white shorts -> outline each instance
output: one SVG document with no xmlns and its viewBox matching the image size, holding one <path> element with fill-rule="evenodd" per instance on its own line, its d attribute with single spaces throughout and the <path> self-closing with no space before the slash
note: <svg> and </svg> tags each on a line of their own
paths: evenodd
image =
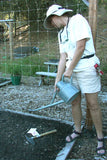
<svg viewBox="0 0 107 160">
<path fill-rule="evenodd" d="M 100 91 L 101 89 L 101 82 L 100 77 L 96 71 L 97 70 L 93 67 L 91 67 L 86 70 L 79 72 L 73 72 L 72 77 L 72 82 L 74 86 L 81 90 L 82 93 L 95 93 Z"/>
</svg>

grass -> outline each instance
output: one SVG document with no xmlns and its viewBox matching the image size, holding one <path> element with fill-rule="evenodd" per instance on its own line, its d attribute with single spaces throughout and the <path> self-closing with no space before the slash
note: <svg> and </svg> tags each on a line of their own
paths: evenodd
<svg viewBox="0 0 107 160">
<path fill-rule="evenodd" d="M 56 37 L 53 39 L 49 40 L 49 42 L 45 39 L 48 37 L 46 37 L 46 33 L 40 37 L 42 40 L 42 41 L 40 40 L 39 48 L 40 50 L 38 53 L 32 54 L 31 55 L 24 58 L 10 60 L 10 56 L 9 55 L 4 56 L 5 54 L 5 50 L 2 50 L 2 53 L 0 57 L 1 61 L 0 66 L 0 72 L 5 73 L 5 75 L 7 74 L 11 74 L 11 69 L 15 66 L 21 66 L 21 74 L 24 76 L 35 76 L 35 72 L 40 71 L 47 71 L 47 67 L 48 66 L 44 65 L 44 62 L 49 60 L 50 59 L 58 59 L 59 54 L 58 54 L 57 50 L 57 46 L 56 46 L 57 44 Z M 42 37 L 44 37 L 45 35 L 45 38 Z"/>
<path fill-rule="evenodd" d="M 41 70 L 45 68 L 41 65 L 42 63 L 42 61 L 38 61 L 38 57 L 36 56 L 29 56 L 29 57 L 21 59 L 14 60 L 10 61 L 11 60 L 7 59 L 0 64 L 0 68 L 1 72 L 9 74 L 11 74 L 11 71 L 12 67 L 16 66 L 20 66 L 21 68 L 22 75 L 27 76 L 34 76 L 36 71 L 38 71 L 40 68 Z"/>
<path fill-rule="evenodd" d="M 46 61 L 50 59 L 57 59 L 59 58 L 59 54 L 57 42 L 56 38 L 50 38 L 50 39 L 47 44 L 47 41 L 43 39 L 39 46 L 40 50 L 39 52 L 31 55 L 25 58 L 17 59 L 13 59 L 12 62 L 9 58 L 9 56 L 1 56 L 1 59 L 0 70 L 2 73 L 9 74 L 11 73 L 11 69 L 13 65 L 21 66 L 21 72 L 23 76 L 35 76 L 35 72 L 38 71 L 47 71 L 47 67 L 48 66 L 44 65 L 44 61 Z M 104 43 L 103 41 L 99 43 L 99 41 L 97 42 L 98 48 L 97 46 L 96 53 L 99 58 L 100 58 L 101 64 L 101 68 L 106 74 L 107 72 L 107 66 L 106 62 L 107 56 L 105 52 L 106 48 L 106 45 L 102 44 Z M 46 36 L 45 37 L 46 39 Z"/>
</svg>

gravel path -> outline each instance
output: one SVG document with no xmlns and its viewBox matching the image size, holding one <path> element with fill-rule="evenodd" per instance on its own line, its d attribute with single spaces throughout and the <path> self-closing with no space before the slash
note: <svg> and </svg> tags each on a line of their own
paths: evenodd
<svg viewBox="0 0 107 160">
<path fill-rule="evenodd" d="M 51 103 L 51 99 L 52 101 L 54 91 L 53 84 L 47 85 L 43 85 L 40 87 L 39 88 L 36 84 L 30 85 L 23 83 L 23 84 L 15 86 L 11 85 L 12 84 L 3 87 L 1 88 L 0 89 L 1 92 L 0 97 L 1 108 L 6 109 L 17 110 L 15 111 L 29 112 L 29 109 L 34 109 L 38 108 L 42 106 L 45 106 Z M 64 103 L 51 107 L 37 111 L 33 112 L 32 113 L 49 117 L 65 120 L 72 121 L 72 117 L 71 110 L 72 112 L 71 106 Z M 106 105 L 107 101 L 107 93 L 106 91 L 99 93 L 99 98 L 101 105 Z M 86 104 L 84 96 L 83 95 L 82 101 L 83 119 L 85 118 L 86 110 Z M 55 99 L 55 102 L 61 100 L 57 95 Z"/>
</svg>

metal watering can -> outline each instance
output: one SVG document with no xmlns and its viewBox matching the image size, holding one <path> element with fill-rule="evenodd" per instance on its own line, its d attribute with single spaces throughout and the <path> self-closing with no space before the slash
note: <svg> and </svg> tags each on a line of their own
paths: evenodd
<svg viewBox="0 0 107 160">
<path fill-rule="evenodd" d="M 51 102 L 51 103 L 46 106 L 43 106 L 39 108 L 32 110 L 33 109 L 29 109 L 29 111 L 36 111 L 50 107 L 60 104 L 65 102 L 65 103 L 69 104 L 70 103 L 78 96 L 80 92 L 76 87 L 72 85 L 72 77 L 71 79 L 71 83 L 64 82 L 64 74 L 62 77 L 62 80 L 57 83 L 56 85 L 59 90 L 59 91 L 54 92 L 53 98 Z M 57 102 L 53 103 L 55 99 L 56 95 L 57 93 L 59 96 L 62 100 L 61 100 Z"/>
<path fill-rule="evenodd" d="M 72 102 L 79 94 L 80 92 L 76 87 L 72 85 L 72 76 L 71 78 L 71 82 L 69 83 L 65 82 L 64 79 L 64 74 L 62 77 L 62 80 L 57 83 L 56 85 L 59 90 L 58 92 L 57 92 L 60 98 L 63 99 L 64 102 L 68 104 Z"/>
</svg>

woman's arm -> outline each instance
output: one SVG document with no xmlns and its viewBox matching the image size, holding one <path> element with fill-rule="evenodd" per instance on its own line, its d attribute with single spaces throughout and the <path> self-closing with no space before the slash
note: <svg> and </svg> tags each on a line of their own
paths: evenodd
<svg viewBox="0 0 107 160">
<path fill-rule="evenodd" d="M 70 78 L 72 74 L 73 70 L 77 64 L 81 57 L 84 51 L 86 43 L 86 39 L 81 39 L 83 40 L 77 41 L 76 45 L 76 49 L 72 60 L 69 67 L 65 72 L 64 75 L 65 77 L 69 77 Z"/>
<path fill-rule="evenodd" d="M 64 74 L 66 64 L 66 60 L 67 54 L 65 53 L 61 53 L 60 56 L 60 61 L 59 61 L 57 74 L 55 82 L 55 91 L 56 89 L 56 83 L 61 80 L 62 76 L 63 72 Z"/>
</svg>

